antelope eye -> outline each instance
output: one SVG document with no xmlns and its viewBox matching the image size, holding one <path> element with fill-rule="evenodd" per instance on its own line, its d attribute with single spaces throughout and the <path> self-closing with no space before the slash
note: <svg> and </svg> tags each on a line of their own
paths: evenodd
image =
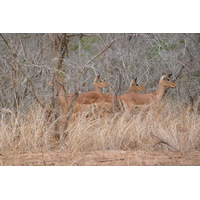
<svg viewBox="0 0 200 200">
<path fill-rule="evenodd" d="M 169 77 L 167 80 L 168 81 L 170 81 Z"/>
<path fill-rule="evenodd" d="M 140 86 L 137 84 L 136 82 L 136 86 Z"/>
</svg>

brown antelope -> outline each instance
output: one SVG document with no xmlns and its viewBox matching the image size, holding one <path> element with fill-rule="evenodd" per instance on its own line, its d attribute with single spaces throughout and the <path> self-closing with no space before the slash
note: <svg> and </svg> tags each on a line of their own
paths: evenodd
<svg viewBox="0 0 200 200">
<path fill-rule="evenodd" d="M 103 106 L 99 104 L 103 104 L 105 101 L 105 100 L 100 90 L 100 89 L 108 86 L 108 83 L 100 79 L 100 76 L 96 76 L 93 83 L 94 90 L 92 91 L 82 93 L 78 94 L 78 96 L 75 102 L 73 112 L 77 112 L 78 110 L 82 110 L 82 105 L 94 104 L 98 104 L 101 106 Z M 69 104 L 70 106 L 72 102 L 74 97 L 74 94 L 70 94 L 66 95 L 66 93 L 62 87 L 61 88 L 59 96 L 62 109 L 63 115 L 66 116 L 68 110 Z"/>
<path fill-rule="evenodd" d="M 105 102 L 106 104 L 107 110 L 112 110 L 112 106 L 113 104 L 115 108 L 117 103 L 117 97 L 118 99 L 117 95 L 114 95 L 110 93 L 102 93 L 103 97 L 105 98 Z M 129 93 L 133 93 L 143 91 L 145 90 L 145 88 L 137 83 L 137 78 L 136 78 L 132 80 L 129 87 Z"/>
<path fill-rule="evenodd" d="M 176 87 L 176 84 L 170 81 L 170 76 L 173 74 L 170 74 L 162 76 L 159 82 L 158 88 L 156 92 L 150 93 L 145 93 L 135 94 L 137 93 L 131 94 L 125 94 L 119 97 L 119 99 L 120 103 L 124 106 L 125 112 L 131 114 L 133 110 L 136 106 L 140 107 L 142 105 L 148 105 L 152 103 L 156 104 L 159 103 L 164 93 L 164 89 L 165 87 L 169 88 L 173 88 Z"/>
<path fill-rule="evenodd" d="M 136 78 L 132 80 L 130 84 L 129 91 L 129 93 L 133 93 L 143 91 L 145 90 L 145 88 L 137 83 L 137 78 Z"/>
</svg>

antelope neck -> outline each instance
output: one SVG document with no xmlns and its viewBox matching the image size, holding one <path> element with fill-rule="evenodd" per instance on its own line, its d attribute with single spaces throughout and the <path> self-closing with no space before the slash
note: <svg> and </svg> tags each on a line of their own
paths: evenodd
<svg viewBox="0 0 200 200">
<path fill-rule="evenodd" d="M 99 94 L 101 94 L 101 92 L 98 86 L 94 84 L 94 90 Z"/>
<path fill-rule="evenodd" d="M 158 88 L 155 94 L 156 94 L 157 99 L 158 103 L 161 99 L 164 93 L 164 86 L 160 80 L 158 87 Z"/>
<path fill-rule="evenodd" d="M 129 89 L 129 93 L 134 93 L 134 90 L 131 86 Z"/>
</svg>

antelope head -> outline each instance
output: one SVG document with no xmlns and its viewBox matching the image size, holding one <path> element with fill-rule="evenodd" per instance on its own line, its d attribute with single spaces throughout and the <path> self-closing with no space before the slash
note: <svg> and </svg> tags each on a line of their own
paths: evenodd
<svg viewBox="0 0 200 200">
<path fill-rule="evenodd" d="M 93 84 L 99 88 L 103 88 L 108 86 L 109 84 L 107 82 L 100 79 L 100 75 L 99 75 L 95 77 Z"/>
<path fill-rule="evenodd" d="M 169 88 L 173 88 L 176 87 L 176 84 L 171 81 L 170 80 L 170 76 L 171 78 L 172 74 L 169 74 L 162 76 L 160 81 L 161 81 L 164 86 Z"/>
<path fill-rule="evenodd" d="M 145 89 L 145 88 L 137 83 L 137 78 L 136 78 L 132 80 L 130 84 L 130 89 L 133 91 L 138 92 L 146 90 Z"/>
</svg>

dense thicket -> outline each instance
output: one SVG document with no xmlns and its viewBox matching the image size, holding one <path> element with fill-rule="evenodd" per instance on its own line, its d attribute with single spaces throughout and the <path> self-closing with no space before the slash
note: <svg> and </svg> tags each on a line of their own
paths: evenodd
<svg viewBox="0 0 200 200">
<path fill-rule="evenodd" d="M 175 81 L 177 85 L 176 89 L 169 90 L 165 96 L 175 101 L 191 104 L 195 100 L 199 98 L 200 84 L 200 34 L 144 34 L 127 34 L 58 34 L 8 34 L 0 34 L 0 106 L 3 108 L 8 108 L 15 111 L 23 110 L 32 104 L 36 103 L 42 106 L 55 105 L 57 89 L 54 85 L 48 84 L 55 76 L 62 77 L 62 82 L 65 83 L 66 91 L 70 93 L 77 91 L 87 91 L 91 89 L 92 84 L 95 74 L 100 74 L 111 85 L 107 90 L 113 93 L 123 94 L 127 92 L 130 81 L 134 77 L 138 77 L 139 83 L 145 87 L 147 91 L 152 91 L 156 89 L 161 75 L 167 73 L 172 73 Z"/>
</svg>

